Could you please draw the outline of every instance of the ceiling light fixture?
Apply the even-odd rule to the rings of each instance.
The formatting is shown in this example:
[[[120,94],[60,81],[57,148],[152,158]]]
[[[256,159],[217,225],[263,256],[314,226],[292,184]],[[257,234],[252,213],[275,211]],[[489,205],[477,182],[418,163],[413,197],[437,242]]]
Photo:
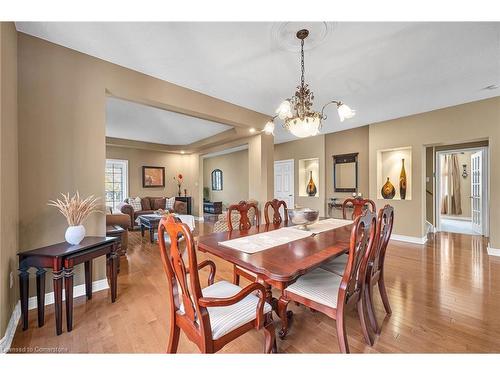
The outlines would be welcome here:
[[[256,129],[255,131],[255,128],[250,128],[249,131],[251,133],[255,133]]]
[[[266,124],[264,130],[267,134],[271,134],[274,129],[274,121],[277,117],[284,121],[284,128],[294,135],[301,138],[317,135],[322,127],[322,120],[326,120],[327,116],[324,113],[325,108],[331,104],[336,104],[339,117],[341,122],[354,116],[356,112],[339,100],[333,100],[325,104],[320,113],[312,110],[314,95],[305,82],[304,45],[304,41],[308,36],[310,32],[306,29],[302,29],[297,32],[296,36],[301,42],[301,78],[300,83],[293,97],[289,98],[282,102],[276,111],[276,115]]]
[[[180,151],[181,154],[185,154],[185,151],[183,150]]]

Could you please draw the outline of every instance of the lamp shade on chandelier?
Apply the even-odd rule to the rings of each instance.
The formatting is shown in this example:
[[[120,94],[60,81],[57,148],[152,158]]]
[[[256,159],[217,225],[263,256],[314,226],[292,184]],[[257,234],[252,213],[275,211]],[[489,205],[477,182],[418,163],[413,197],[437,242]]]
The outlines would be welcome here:
[[[285,100],[280,104],[276,111],[276,115],[266,124],[264,130],[267,134],[271,134],[274,130],[274,122],[277,117],[284,122],[283,125],[290,133],[297,137],[303,138],[318,135],[322,126],[322,121],[328,117],[324,114],[325,108],[331,104],[336,104],[339,117],[341,122],[354,116],[356,112],[344,103],[338,100],[333,100],[325,104],[320,113],[312,110],[314,95],[305,81],[304,46],[304,41],[309,34],[309,30],[303,29],[297,32],[296,36],[301,42],[301,80],[293,97]]]

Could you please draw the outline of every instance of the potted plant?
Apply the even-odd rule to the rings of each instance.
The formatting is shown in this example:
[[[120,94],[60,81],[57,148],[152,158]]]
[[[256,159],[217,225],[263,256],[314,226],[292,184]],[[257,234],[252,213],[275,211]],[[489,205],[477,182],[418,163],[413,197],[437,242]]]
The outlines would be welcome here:
[[[79,244],[85,236],[85,228],[82,224],[83,222],[91,213],[102,212],[99,208],[98,202],[100,198],[96,198],[92,195],[84,199],[79,196],[78,190],[71,198],[68,193],[66,194],[61,193],[63,199],[51,200],[47,205],[57,207],[59,210],[66,219],[69,225],[65,233],[65,238],[67,242],[73,245]]]

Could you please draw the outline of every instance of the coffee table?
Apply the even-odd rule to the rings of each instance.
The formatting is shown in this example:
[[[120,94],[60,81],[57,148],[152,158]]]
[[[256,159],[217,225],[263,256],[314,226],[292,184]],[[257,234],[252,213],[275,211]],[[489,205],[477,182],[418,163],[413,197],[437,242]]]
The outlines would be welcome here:
[[[149,229],[150,238],[150,242],[154,244],[154,233],[156,228],[157,230],[161,217],[160,215],[152,214],[147,214],[145,215],[140,215],[138,218],[141,230],[141,235],[143,238],[145,233],[145,229]]]

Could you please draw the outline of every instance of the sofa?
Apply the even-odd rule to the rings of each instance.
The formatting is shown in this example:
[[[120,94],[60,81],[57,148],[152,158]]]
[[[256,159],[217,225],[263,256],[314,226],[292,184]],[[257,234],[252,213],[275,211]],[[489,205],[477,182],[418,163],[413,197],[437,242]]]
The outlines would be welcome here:
[[[106,213],[106,227],[115,226],[119,226],[125,230],[121,235],[121,253],[123,256],[126,252],[128,247],[128,230],[130,226],[130,217],[127,215],[120,212],[117,212],[113,210],[109,210],[111,211]]]
[[[120,211],[128,216],[129,220],[129,229],[134,229],[138,216],[148,214],[152,214],[157,210],[166,208],[166,197],[145,197],[141,199],[141,210],[134,210],[133,206],[129,202],[128,198],[121,204],[119,206]],[[173,212],[179,214],[187,214],[187,205],[185,202],[181,201],[181,197],[176,197],[174,205]]]

